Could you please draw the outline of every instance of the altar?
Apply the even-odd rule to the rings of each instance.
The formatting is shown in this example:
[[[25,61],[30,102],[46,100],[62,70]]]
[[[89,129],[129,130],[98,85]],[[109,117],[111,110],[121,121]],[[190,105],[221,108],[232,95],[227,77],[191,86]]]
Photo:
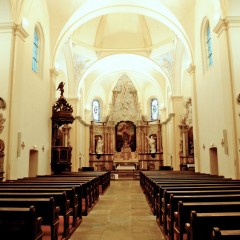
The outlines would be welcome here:
[[[116,166],[116,170],[136,170],[136,164],[134,165],[129,165],[117,164]]]

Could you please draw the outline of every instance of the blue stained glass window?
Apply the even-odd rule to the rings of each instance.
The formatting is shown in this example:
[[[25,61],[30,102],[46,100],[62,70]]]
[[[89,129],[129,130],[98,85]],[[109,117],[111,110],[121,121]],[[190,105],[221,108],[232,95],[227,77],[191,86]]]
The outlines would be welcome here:
[[[207,31],[207,42],[208,58],[208,65],[211,66],[213,65],[213,57],[212,48],[212,44],[211,33],[209,25],[208,24]]]
[[[158,100],[156,99],[152,99],[151,102],[151,120],[157,120],[159,116],[159,111]]]
[[[100,120],[100,104],[98,100],[93,100],[92,105],[92,111],[93,119],[94,121],[99,122]]]
[[[32,69],[34,72],[38,72],[38,67],[39,51],[39,36],[36,30],[34,32],[33,47],[32,65]]]

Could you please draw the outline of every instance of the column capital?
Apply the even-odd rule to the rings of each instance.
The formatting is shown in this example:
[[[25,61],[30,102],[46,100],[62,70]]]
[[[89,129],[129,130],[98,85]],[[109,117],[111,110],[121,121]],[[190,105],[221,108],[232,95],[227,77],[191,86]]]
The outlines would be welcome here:
[[[59,73],[58,72],[55,68],[51,69],[50,70],[50,76],[55,78],[56,77],[57,77]]]
[[[190,64],[187,70],[187,72],[191,75],[195,73],[196,67],[195,65]]]
[[[224,19],[220,19],[217,24],[213,30],[218,36],[220,36],[222,32],[229,29],[229,28],[234,27],[240,28],[240,17],[238,16],[229,16]]]
[[[12,22],[7,22],[9,23],[0,23],[0,33],[11,33],[15,35],[15,36],[19,36],[24,42],[25,40],[29,35],[26,30],[21,26],[23,25],[16,24]]]

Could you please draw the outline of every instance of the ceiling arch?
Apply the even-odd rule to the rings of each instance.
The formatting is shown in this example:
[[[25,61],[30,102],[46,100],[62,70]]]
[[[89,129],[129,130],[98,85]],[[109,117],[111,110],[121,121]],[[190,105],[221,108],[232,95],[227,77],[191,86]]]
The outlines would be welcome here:
[[[114,54],[101,59],[92,64],[84,74],[80,80],[79,78],[78,86],[76,92],[77,97],[80,98],[80,92],[84,85],[85,92],[89,95],[85,97],[90,101],[93,94],[91,88],[94,92],[96,85],[101,86],[103,85],[105,89],[109,92],[111,92],[117,81],[117,76],[122,73],[126,73],[130,76],[136,75],[140,76],[138,82],[133,76],[133,83],[139,91],[138,92],[142,92],[148,84],[152,85],[154,89],[159,89],[159,96],[163,102],[164,97],[164,93],[167,85],[171,87],[169,79],[166,74],[159,65],[155,64],[151,59],[141,56],[132,54]],[[106,79],[110,74],[116,77],[111,77],[112,81],[106,80]]]
[[[76,11],[65,25],[60,34],[54,49],[53,58],[52,64],[54,65],[56,59],[59,51],[61,50],[61,47],[66,40],[78,27],[92,19],[106,14],[113,13],[125,12],[132,13],[136,13],[147,16],[153,18],[162,23],[172,30],[178,37],[182,42],[185,47],[191,62],[193,63],[193,58],[191,46],[188,38],[183,28],[179,22],[173,14],[162,4],[155,0],[150,1],[138,0],[134,0],[130,2],[125,0],[117,0],[113,1],[109,0],[103,1],[98,1],[90,0],[85,3]]]

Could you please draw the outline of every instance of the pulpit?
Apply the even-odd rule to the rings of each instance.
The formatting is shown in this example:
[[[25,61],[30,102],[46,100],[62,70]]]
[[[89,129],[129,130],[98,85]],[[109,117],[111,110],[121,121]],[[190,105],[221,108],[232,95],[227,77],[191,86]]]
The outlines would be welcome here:
[[[58,173],[66,171],[71,171],[71,156],[72,148],[70,145],[70,140],[69,135],[70,127],[67,125],[73,123],[74,119],[72,115],[73,110],[66,100],[63,95],[64,89],[64,84],[65,83],[61,82],[58,87],[61,93],[60,97],[52,108],[52,141],[51,164],[51,168],[54,173]]]
[[[71,167],[72,163],[71,162],[71,154],[72,148],[70,147],[57,146],[53,146],[52,148],[52,152],[51,167],[54,171],[54,173],[66,172],[71,171]]]

